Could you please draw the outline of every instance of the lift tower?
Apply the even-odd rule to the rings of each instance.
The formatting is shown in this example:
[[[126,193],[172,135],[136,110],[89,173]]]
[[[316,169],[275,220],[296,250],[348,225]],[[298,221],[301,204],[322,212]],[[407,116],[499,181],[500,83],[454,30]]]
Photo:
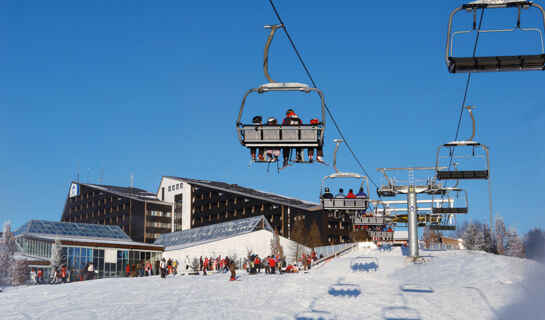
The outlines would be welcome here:
[[[407,197],[407,215],[409,246],[409,254],[411,258],[416,258],[419,256],[418,247],[418,227],[419,223],[417,194],[426,194],[430,195],[443,194],[447,192],[447,188],[442,187],[441,184],[436,183],[436,179],[428,177],[426,180],[415,180],[415,171],[435,171],[438,167],[407,167],[405,168],[379,168],[376,170],[382,172],[386,180],[386,184],[382,184],[377,190],[377,194],[381,197],[394,197],[400,194],[405,194]],[[396,180],[394,175],[391,179],[386,173],[393,171],[408,171],[408,180]]]

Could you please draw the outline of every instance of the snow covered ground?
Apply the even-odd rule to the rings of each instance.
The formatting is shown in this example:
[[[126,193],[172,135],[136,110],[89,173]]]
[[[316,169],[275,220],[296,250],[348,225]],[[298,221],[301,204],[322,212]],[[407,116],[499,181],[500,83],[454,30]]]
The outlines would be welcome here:
[[[308,273],[269,276],[263,274],[252,276],[242,273],[239,281],[228,282],[228,274],[213,274],[206,276],[178,276],[162,279],[158,277],[107,279],[58,285],[27,286],[7,288],[0,295],[0,319],[263,319],[455,319],[544,318],[545,312],[543,281],[545,273],[543,266],[532,261],[477,252],[459,251],[434,252],[420,251],[425,261],[419,264],[407,263],[400,247],[388,252],[379,252],[373,249],[357,249]]]

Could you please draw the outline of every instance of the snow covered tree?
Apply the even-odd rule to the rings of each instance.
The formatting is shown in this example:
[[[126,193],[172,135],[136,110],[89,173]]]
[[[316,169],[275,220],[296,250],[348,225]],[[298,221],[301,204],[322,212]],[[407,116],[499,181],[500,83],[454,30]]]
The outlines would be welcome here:
[[[506,247],[507,231],[502,217],[498,215],[496,215],[495,224],[495,241],[496,253],[500,255],[506,255]]]
[[[4,229],[2,237],[0,241],[0,284],[9,285],[11,284],[12,280],[13,265],[15,264],[14,255],[16,248],[15,239],[11,230],[11,221],[4,222]]]
[[[481,233],[482,232],[483,234],[484,244],[482,248],[480,250],[490,253],[496,253],[495,243],[495,239],[493,233],[492,235],[491,228],[487,224],[483,224]]]
[[[283,248],[281,244],[280,245],[280,240],[277,229],[274,232],[273,238],[270,243],[271,245],[271,252],[274,256],[278,256],[283,257],[284,255]]]
[[[525,238],[524,244],[525,250],[525,254],[526,258],[531,259],[538,261],[545,262],[545,231],[538,229],[534,229],[529,231]]]
[[[51,247],[51,256],[50,261],[52,270],[55,269],[62,267],[63,258],[62,255],[62,248],[60,239],[56,236],[54,244]]]
[[[18,286],[16,285],[21,285],[25,283],[26,282],[28,278],[27,267],[27,261],[25,260],[17,260],[16,262],[12,264],[12,284]]]
[[[517,232],[513,229],[508,231],[506,236],[507,240],[506,245],[506,254],[509,256],[523,258],[524,256],[524,245]]]
[[[475,250],[476,244],[476,238],[479,232],[479,231],[475,225],[476,224],[470,223],[469,223],[464,232],[463,237],[465,248],[469,250]]]

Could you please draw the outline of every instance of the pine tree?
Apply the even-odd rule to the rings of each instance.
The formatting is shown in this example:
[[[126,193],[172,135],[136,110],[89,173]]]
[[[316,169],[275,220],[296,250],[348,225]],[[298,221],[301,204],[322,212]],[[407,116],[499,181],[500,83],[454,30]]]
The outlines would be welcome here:
[[[277,229],[275,231],[273,237],[273,239],[271,239],[271,253],[275,256],[283,257],[284,256],[283,249],[282,245],[280,244],[280,240]]]
[[[13,265],[15,264],[14,255],[16,248],[15,239],[11,230],[11,221],[4,222],[4,230],[3,235],[0,241],[0,284],[9,285],[12,283]]]
[[[12,284],[18,286],[16,285],[21,285],[25,283],[26,282],[28,278],[27,267],[27,261],[25,260],[17,260],[16,262],[12,264]]]
[[[507,233],[505,225],[502,217],[498,215],[496,215],[495,232],[495,245],[497,254],[502,255],[506,255],[506,245]]]
[[[478,232],[478,230],[474,223],[469,223],[464,232],[463,237],[465,248],[469,250],[475,250],[476,245],[476,239]]]
[[[495,243],[495,239],[493,233],[492,235],[490,227],[487,224],[483,224],[482,229],[483,236],[484,242],[483,246],[481,250],[490,253],[496,253]]]
[[[524,245],[515,229],[507,231],[507,237],[506,254],[509,256],[523,258],[524,256]]]
[[[52,270],[62,267],[62,260],[63,262],[62,255],[62,247],[60,239],[56,236],[54,244],[51,247],[51,256],[50,261]]]

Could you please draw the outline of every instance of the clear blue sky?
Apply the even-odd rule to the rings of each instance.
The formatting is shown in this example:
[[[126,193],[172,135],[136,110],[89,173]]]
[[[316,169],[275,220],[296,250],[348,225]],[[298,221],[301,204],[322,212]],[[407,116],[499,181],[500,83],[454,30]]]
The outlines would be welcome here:
[[[39,2],[1,1],[0,6],[0,221],[11,219],[15,228],[31,219],[59,220],[71,181],[76,179],[78,160],[81,167],[80,182],[98,183],[101,165],[105,166],[103,184],[129,186],[131,172],[137,187],[155,192],[163,175],[222,181],[317,202],[322,177],[334,170],[321,165],[295,165],[278,174],[258,165],[248,169],[249,154],[236,139],[235,121],[244,91],[266,82],[261,69],[263,47],[267,34],[262,25],[278,23],[268,1],[246,1],[147,1]],[[400,1],[393,3],[366,1],[281,1],[275,3],[339,125],[372,178],[379,183],[378,167],[433,166],[437,146],[454,138],[467,75],[448,73],[443,59],[448,15],[461,1]],[[503,215],[507,223],[524,232],[534,227],[545,227],[544,175],[545,72],[474,73],[466,102],[477,106],[477,140],[491,147],[491,168],[494,212]],[[305,122],[319,115],[316,97],[257,95],[248,99],[248,121],[254,113],[281,118],[287,106],[294,106]],[[271,47],[270,72],[276,81],[309,82],[284,34],[280,32]],[[477,52],[484,54],[515,54],[539,51],[537,36],[518,33],[511,35],[481,37]],[[469,181],[462,184],[470,193],[470,219],[488,220],[488,189],[485,181]],[[483,28],[515,24],[515,12],[486,11]],[[338,167],[345,171],[360,171],[346,149],[339,151]],[[328,125],[326,132],[325,158],[331,162],[335,129]],[[459,52],[471,55],[473,36],[456,43]],[[542,27],[537,15],[528,13],[522,23]],[[460,137],[470,136],[470,120],[464,115]],[[459,19],[458,27],[470,27],[471,20]]]

